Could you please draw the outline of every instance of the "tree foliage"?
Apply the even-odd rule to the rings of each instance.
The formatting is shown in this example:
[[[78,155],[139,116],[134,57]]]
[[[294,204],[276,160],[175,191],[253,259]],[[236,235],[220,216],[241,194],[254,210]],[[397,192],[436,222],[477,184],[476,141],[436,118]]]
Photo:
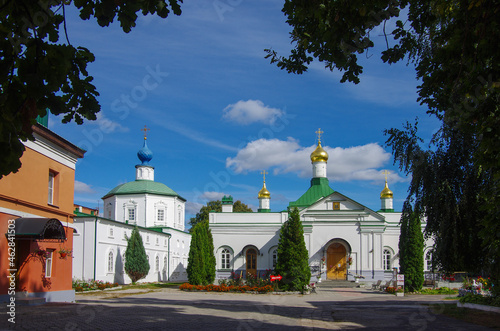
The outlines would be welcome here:
[[[424,280],[424,256],[424,239],[421,226],[422,224],[420,216],[420,213],[413,211],[410,203],[406,202],[403,208],[401,223],[401,231],[399,241],[399,253],[400,273],[405,274],[405,291],[414,292],[418,291],[422,288]]]
[[[193,285],[203,285],[212,284],[215,279],[215,270],[216,262],[214,254],[213,238],[207,221],[203,221],[196,224],[193,228],[189,254],[187,271],[189,283]]]
[[[200,222],[204,221],[208,221],[209,217],[209,213],[212,211],[218,212],[222,212],[222,205],[221,200],[214,200],[207,202],[206,206],[201,207],[200,211],[196,215],[196,216],[190,219],[189,224],[191,227],[190,232],[194,226]],[[247,205],[243,203],[238,199],[233,205],[233,212],[252,212],[252,209]]]
[[[125,271],[132,281],[134,283],[143,278],[146,277],[149,272],[150,266],[143,243],[142,238],[136,226],[133,228],[130,238],[127,238],[127,248],[125,254]]]
[[[34,139],[31,127],[35,122],[37,115],[44,116],[48,111],[56,116],[64,114],[62,122],[66,123],[74,120],[78,124],[82,124],[84,120],[95,120],[100,108],[97,98],[99,94],[92,82],[93,78],[87,70],[87,65],[94,61],[95,57],[89,49],[71,44],[66,30],[65,11],[68,6],[74,6],[79,9],[81,18],[85,20],[95,18],[100,26],[109,26],[115,19],[119,21],[123,31],[128,33],[136,24],[138,11],[144,15],[155,14],[165,19],[172,10],[177,16],[181,13],[180,6],[181,0],[158,1],[138,0],[71,1],[51,0],[34,1],[20,0],[5,0],[0,6],[0,17],[1,23],[0,38],[0,115],[0,177],[16,171],[22,166],[19,160],[24,151],[24,145],[20,142]]]
[[[482,227],[481,221],[486,215],[481,195],[491,187],[492,183],[490,174],[474,161],[474,154],[477,149],[477,141],[453,128],[445,127],[435,135],[432,149],[426,150],[421,147],[417,135],[417,125],[407,124],[403,130],[392,129],[387,131],[390,136],[387,144],[392,147],[395,161],[399,163],[401,170],[412,174],[407,202],[412,201],[416,212],[425,216],[427,221],[426,234],[433,236],[435,243],[433,258],[435,264],[441,269],[447,272],[464,271],[479,273],[487,268],[488,262],[488,254],[487,250],[478,234]]]
[[[280,288],[287,291],[303,291],[305,285],[309,284],[311,273],[308,261],[309,255],[305,244],[303,228],[298,209],[294,208],[290,213],[289,218],[283,225],[280,231],[280,236],[277,251],[277,261],[275,269],[275,273],[281,275],[282,279],[279,283]]]
[[[436,253],[441,265],[448,270],[468,265],[466,271],[478,270],[482,263],[500,289],[500,146],[500,35],[500,0],[482,0],[460,1],[387,0],[317,1],[286,0],[282,10],[292,28],[291,36],[293,47],[290,56],[284,57],[271,49],[266,50],[268,58],[279,67],[293,73],[303,73],[315,58],[331,70],[337,69],[343,72],[341,82],[358,82],[363,69],[359,62],[358,55],[384,47],[380,54],[382,61],[390,64],[405,60],[414,65],[420,84],[417,88],[419,102],[428,107],[427,112],[442,121],[441,132],[434,138],[432,147],[426,150],[419,147],[417,138],[411,131],[391,130],[389,141],[402,168],[412,174],[412,189],[408,199],[415,198],[415,211],[430,217],[427,228],[427,234],[436,234]],[[383,36],[372,33],[375,27],[382,28]]]

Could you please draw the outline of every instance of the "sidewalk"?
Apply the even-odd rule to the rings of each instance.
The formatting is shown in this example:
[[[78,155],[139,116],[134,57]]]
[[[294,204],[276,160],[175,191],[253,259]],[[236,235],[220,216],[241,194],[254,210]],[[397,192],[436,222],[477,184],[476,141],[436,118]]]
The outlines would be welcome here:
[[[324,290],[312,295],[289,295],[189,292],[185,292],[175,289],[164,289],[138,295],[137,290],[126,290],[99,292],[83,295],[77,294],[77,304],[50,304],[34,307],[17,307],[15,329],[20,330],[269,330],[321,330],[344,329],[397,330],[489,330],[484,328],[439,315],[439,307],[450,302],[442,300],[447,296],[427,296],[421,295],[401,297],[357,288]],[[11,327],[4,312],[0,321],[0,331]],[[429,309],[428,303],[434,303],[436,313]]]

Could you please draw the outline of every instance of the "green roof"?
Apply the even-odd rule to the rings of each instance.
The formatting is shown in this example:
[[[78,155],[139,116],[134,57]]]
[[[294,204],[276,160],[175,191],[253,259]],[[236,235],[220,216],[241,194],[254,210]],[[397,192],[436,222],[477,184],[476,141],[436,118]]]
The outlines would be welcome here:
[[[330,189],[329,183],[327,178],[311,178],[311,185],[309,189],[297,200],[289,203],[289,207],[296,207],[300,208],[307,207],[311,205],[321,199],[335,192],[331,187]]]
[[[174,191],[163,183],[156,182],[149,180],[137,180],[135,181],[126,183],[118,186],[113,189],[105,195],[102,199],[104,199],[114,195],[144,194],[153,194],[167,196],[173,196],[178,197],[185,202],[186,200],[180,196]]]

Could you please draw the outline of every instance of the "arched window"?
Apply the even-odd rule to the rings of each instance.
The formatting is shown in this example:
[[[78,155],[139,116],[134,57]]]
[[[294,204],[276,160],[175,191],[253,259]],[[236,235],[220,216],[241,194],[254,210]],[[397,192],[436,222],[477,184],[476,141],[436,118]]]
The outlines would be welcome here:
[[[425,256],[425,260],[426,264],[425,266],[427,271],[432,271],[432,250],[428,250]]]
[[[231,268],[230,264],[231,258],[231,254],[229,250],[227,249],[223,249],[221,253],[221,268],[224,269],[229,269]]]
[[[155,270],[157,273],[160,269],[160,261],[159,256],[156,256],[155,263]]]
[[[392,270],[391,261],[392,255],[390,250],[388,249],[384,249],[383,252],[383,269],[386,271],[390,271]]]
[[[114,251],[110,251],[108,255],[108,264],[107,269],[108,267],[108,272],[113,272],[114,259],[113,252]]]
[[[166,272],[167,270],[168,260],[167,256],[164,256],[164,262],[163,271]]]

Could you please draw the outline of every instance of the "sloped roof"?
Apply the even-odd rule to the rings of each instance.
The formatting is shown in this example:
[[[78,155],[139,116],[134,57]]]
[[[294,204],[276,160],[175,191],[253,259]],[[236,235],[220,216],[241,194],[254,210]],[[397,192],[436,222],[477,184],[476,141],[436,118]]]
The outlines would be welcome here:
[[[290,208],[294,207],[303,208],[307,207],[313,204],[322,198],[326,197],[335,192],[331,187],[330,189],[329,183],[327,178],[311,178],[311,185],[309,189],[297,200],[288,204]]]
[[[126,183],[118,186],[113,189],[105,195],[102,199],[115,195],[141,194],[153,194],[167,196],[174,196],[179,198],[184,201],[187,201],[165,184],[149,180],[138,180]]]

